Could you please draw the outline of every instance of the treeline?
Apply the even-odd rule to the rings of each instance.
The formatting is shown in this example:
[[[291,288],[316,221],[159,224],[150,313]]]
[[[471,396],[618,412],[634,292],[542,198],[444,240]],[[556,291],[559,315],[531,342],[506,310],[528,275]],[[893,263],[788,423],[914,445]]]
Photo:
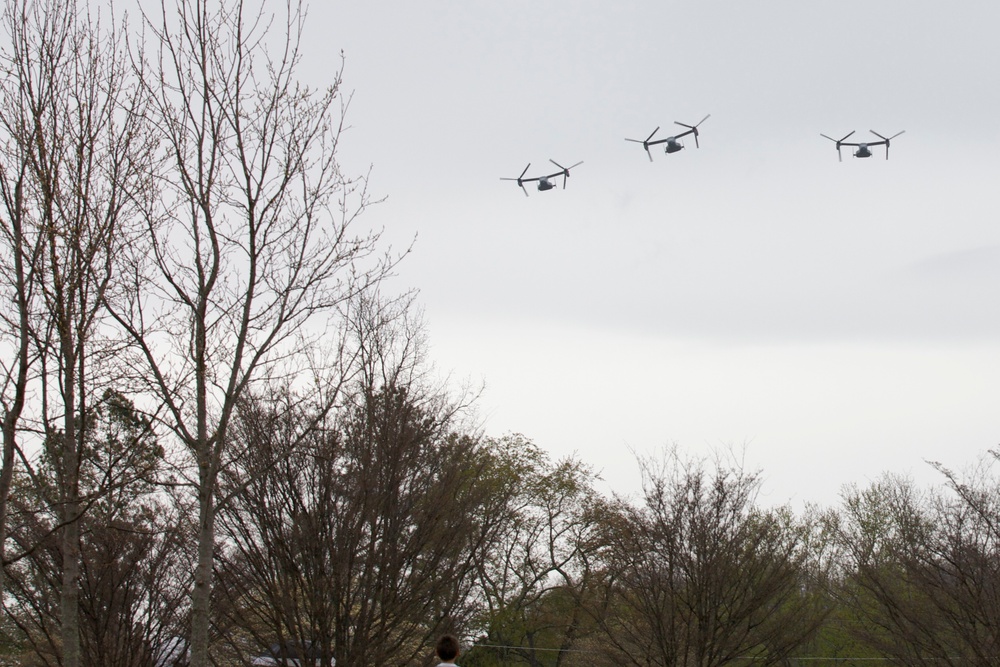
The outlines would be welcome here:
[[[437,635],[455,631],[467,642],[462,665],[789,665],[806,658],[883,660],[909,665],[995,663],[1000,490],[987,470],[964,479],[942,470],[942,487],[923,491],[893,477],[846,493],[842,506],[796,513],[758,505],[759,475],[721,462],[685,459],[675,452],[642,462],[644,486],[611,498],[595,492],[595,474],[580,460],[555,461],[522,436],[491,437],[478,431],[469,408],[475,394],[436,382],[412,296],[387,297],[385,282],[399,258],[359,216],[369,204],[365,178],[346,175],[336,159],[347,104],[336,69],[327,88],[313,91],[295,79],[304,17],[298,2],[261,6],[238,1],[138,3],[129,24],[121,8],[64,0],[4,0],[0,26],[0,412],[3,439],[0,475],[0,657],[6,664],[116,667],[242,665],[266,654],[278,660],[299,653],[323,666],[427,665]]]
[[[757,503],[761,478],[725,461],[685,459],[676,449],[642,463],[643,489],[611,497],[595,491],[595,474],[579,460],[554,461],[523,436],[486,437],[462,424],[462,406],[422,380],[418,360],[405,351],[392,359],[377,355],[341,394],[342,405],[319,421],[290,394],[248,398],[236,408],[227,464],[220,479],[209,656],[214,665],[245,665],[272,646],[305,647],[323,665],[429,665],[432,642],[443,632],[457,632],[466,642],[463,666],[490,666],[820,664],[993,665],[999,598],[996,543],[1000,488],[987,466],[963,478],[942,470],[942,486],[925,490],[890,475],[865,488],[846,489],[841,505],[795,513]],[[174,464],[148,421],[120,394],[108,393],[87,423],[81,481],[79,610],[82,665],[186,665],[194,566],[197,548],[196,504],[184,482],[185,466]],[[9,665],[60,664],[62,576],[59,516],[50,509],[59,479],[44,456],[16,475],[9,532],[4,650]]]

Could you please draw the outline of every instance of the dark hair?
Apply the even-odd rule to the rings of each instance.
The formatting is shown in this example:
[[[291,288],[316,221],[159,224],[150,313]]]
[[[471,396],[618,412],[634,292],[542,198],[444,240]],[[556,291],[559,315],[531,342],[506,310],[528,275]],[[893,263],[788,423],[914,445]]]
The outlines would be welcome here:
[[[441,636],[437,642],[435,651],[438,657],[443,660],[453,660],[459,655],[459,644],[457,638],[449,634]]]

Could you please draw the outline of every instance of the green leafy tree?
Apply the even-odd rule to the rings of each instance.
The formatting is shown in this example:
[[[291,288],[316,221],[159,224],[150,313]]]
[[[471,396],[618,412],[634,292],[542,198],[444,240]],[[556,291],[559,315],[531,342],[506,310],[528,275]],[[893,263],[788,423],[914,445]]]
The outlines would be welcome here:
[[[799,655],[817,659],[843,663],[853,659],[869,661],[884,659],[883,655],[861,639],[857,631],[864,623],[857,613],[845,589],[851,577],[852,569],[847,545],[841,541],[841,522],[843,518],[838,510],[809,506],[801,518],[807,556],[806,568],[807,576],[804,594],[814,597],[817,605],[826,606],[829,611],[813,637],[800,647]]]
[[[521,436],[513,435],[494,440],[493,449],[497,462],[496,477],[483,481],[498,490],[495,499],[503,502],[503,512],[494,522],[503,528],[495,550],[480,553],[477,561],[481,612],[478,620],[476,645],[465,659],[467,665],[522,664],[535,666],[572,664],[571,656],[597,628],[584,607],[597,575],[597,556],[600,546],[596,507],[600,504],[593,487],[594,475],[582,462],[570,459],[553,463],[541,449]]]

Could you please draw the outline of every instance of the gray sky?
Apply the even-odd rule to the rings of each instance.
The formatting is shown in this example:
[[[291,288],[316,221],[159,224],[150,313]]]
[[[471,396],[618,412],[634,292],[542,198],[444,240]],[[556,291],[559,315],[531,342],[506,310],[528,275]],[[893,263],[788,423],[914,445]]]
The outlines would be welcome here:
[[[946,4],[922,0],[876,1],[539,2],[454,0],[424,3],[394,1],[313,3],[306,38],[302,76],[320,85],[346,52],[346,87],[354,91],[342,163],[357,173],[373,165],[371,188],[389,199],[364,215],[399,248],[418,238],[393,287],[419,287],[435,363],[443,370],[487,385],[479,406],[488,433],[522,432],[555,456],[574,453],[603,472],[609,487],[627,493],[638,483],[636,459],[673,442],[694,455],[729,445],[746,448],[746,464],[764,469],[768,500],[833,503],[843,483],[864,484],[886,470],[936,482],[925,459],[962,467],[1000,442],[1000,224],[1000,168],[999,5],[983,0]],[[654,162],[625,137],[667,136],[707,115],[699,148],[668,155],[654,148]],[[887,136],[907,130],[872,159],[838,161],[834,145],[818,135],[870,137],[869,128]],[[524,195],[507,177],[546,173],[549,158],[578,166],[565,189]]]

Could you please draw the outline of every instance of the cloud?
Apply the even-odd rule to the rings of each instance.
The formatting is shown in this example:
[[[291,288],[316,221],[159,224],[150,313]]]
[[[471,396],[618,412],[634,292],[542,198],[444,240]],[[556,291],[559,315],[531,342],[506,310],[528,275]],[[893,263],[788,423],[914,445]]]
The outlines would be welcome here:
[[[900,271],[901,277],[927,284],[956,284],[965,283],[971,286],[979,286],[980,281],[991,281],[993,285],[1000,286],[1000,244],[977,247],[929,255],[907,265]]]

